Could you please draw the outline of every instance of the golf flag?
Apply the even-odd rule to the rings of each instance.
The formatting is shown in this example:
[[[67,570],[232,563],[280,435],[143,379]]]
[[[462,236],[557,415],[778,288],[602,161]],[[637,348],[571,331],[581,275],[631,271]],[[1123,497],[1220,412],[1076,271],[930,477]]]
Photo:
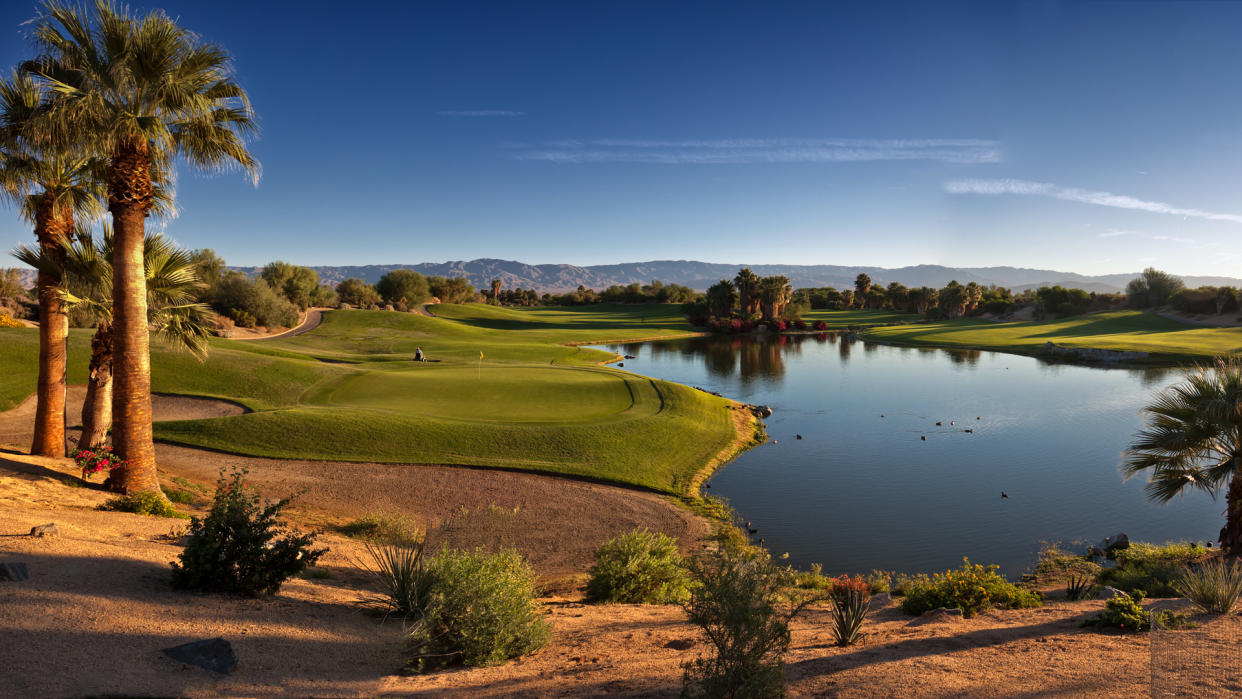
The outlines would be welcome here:
[[[481,350],[479,354],[478,374],[478,378],[482,379],[481,378],[481,365],[484,358],[484,354]]]
[[[484,355],[482,351],[480,351],[479,357],[481,361],[484,357]]]

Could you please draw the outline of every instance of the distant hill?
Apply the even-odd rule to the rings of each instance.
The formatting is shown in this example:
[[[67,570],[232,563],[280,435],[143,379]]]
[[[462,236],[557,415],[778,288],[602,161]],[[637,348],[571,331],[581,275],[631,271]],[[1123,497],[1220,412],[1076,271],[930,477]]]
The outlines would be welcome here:
[[[786,275],[795,287],[852,287],[858,273],[867,273],[875,283],[886,284],[895,281],[905,285],[942,287],[952,279],[964,283],[994,284],[1018,290],[1056,284],[1099,292],[1120,292],[1139,273],[1092,276],[1049,270],[1010,267],[956,268],[937,265],[922,265],[898,268],[824,265],[768,265],[722,264],[693,261],[656,261],[587,266],[556,264],[532,265],[500,258],[434,263],[313,267],[324,281],[336,283],[352,276],[374,284],[383,274],[396,269],[411,269],[429,276],[465,276],[476,288],[484,288],[494,279],[501,279],[504,288],[533,288],[541,292],[559,293],[576,289],[579,285],[599,290],[614,284],[647,283],[654,278],[703,290],[720,279],[732,278],[740,267],[748,266],[759,275]],[[1242,278],[1183,276],[1189,287],[1227,285],[1242,286]],[[248,274],[257,274],[259,268],[236,268]]]

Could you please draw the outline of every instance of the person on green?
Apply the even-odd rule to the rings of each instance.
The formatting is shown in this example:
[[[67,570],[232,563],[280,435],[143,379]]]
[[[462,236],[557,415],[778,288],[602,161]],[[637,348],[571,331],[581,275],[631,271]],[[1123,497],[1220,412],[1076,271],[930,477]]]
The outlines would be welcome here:
[[[419,362],[425,362],[426,358],[422,348],[418,347],[414,356],[414,361]]]

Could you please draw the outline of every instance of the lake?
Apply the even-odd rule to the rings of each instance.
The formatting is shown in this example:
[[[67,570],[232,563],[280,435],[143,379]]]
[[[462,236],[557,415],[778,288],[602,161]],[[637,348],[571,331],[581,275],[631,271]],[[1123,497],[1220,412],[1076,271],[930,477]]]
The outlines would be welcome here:
[[[1007,575],[1016,576],[1033,565],[1042,541],[1092,543],[1122,531],[1133,540],[1165,541],[1186,539],[1214,541],[1223,522],[1224,498],[1196,492],[1161,506],[1145,500],[1143,478],[1122,481],[1119,457],[1142,422],[1139,412],[1153,394],[1179,379],[1178,370],[1102,368],[1047,363],[1034,358],[1003,353],[886,346],[832,334],[764,337],[721,337],[601,346],[637,358],[625,360],[625,370],[710,390],[742,402],[771,406],[775,413],[765,421],[770,441],[745,453],[711,477],[709,494],[726,497],[776,556],[786,552],[797,568],[820,562],[828,573],[865,573],[873,569],[929,573],[958,565],[964,555],[974,562],[999,564]]]

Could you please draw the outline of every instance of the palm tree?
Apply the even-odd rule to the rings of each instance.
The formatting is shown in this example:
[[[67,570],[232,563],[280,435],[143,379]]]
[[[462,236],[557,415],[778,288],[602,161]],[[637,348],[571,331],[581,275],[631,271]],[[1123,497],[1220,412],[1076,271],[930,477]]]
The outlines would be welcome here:
[[[717,282],[707,289],[706,298],[710,314],[718,318],[729,318],[738,297],[737,293],[733,285],[729,280],[725,279]]]
[[[246,148],[245,139],[258,129],[246,92],[234,81],[230,57],[222,48],[199,39],[157,9],[139,17],[105,0],[96,0],[93,20],[79,8],[48,0],[34,23],[33,36],[44,54],[26,67],[56,92],[53,116],[109,159],[105,180],[116,240],[113,264],[115,381],[113,399],[115,449],[130,466],[113,472],[116,487],[126,492],[159,491],[151,426],[149,344],[146,279],[143,270],[145,219],[155,203],[155,186],[179,156],[201,170],[242,169],[257,185],[259,164]]]
[[[871,288],[872,281],[868,274],[861,273],[857,275],[855,282],[855,292],[854,296],[861,308],[867,308],[867,303],[868,295]]]
[[[495,305],[499,305],[499,296],[502,284],[501,279],[494,279],[490,281],[491,295],[491,302]],[[579,285],[579,291],[584,291],[581,285]]]
[[[1214,495],[1228,482],[1226,498],[1226,522],[1219,535],[1221,547],[1228,553],[1242,553],[1242,382],[1242,360],[1235,358],[1219,358],[1211,365],[1197,367],[1187,373],[1183,381],[1162,391],[1143,411],[1147,416],[1147,424],[1137,435],[1125,454],[1123,470],[1127,478],[1143,473],[1148,473],[1147,495],[1149,499],[1163,503],[1190,489],[1201,489]]]
[[[0,190],[16,203],[21,215],[32,223],[42,255],[64,262],[64,248],[78,218],[93,218],[102,214],[104,160],[82,153],[48,117],[48,90],[29,76],[15,73],[0,83]],[[31,454],[60,458],[65,455],[65,420],[68,314],[58,292],[61,285],[60,266],[52,265],[40,270],[37,279],[40,341],[36,407]]]
[[[87,388],[82,410],[82,432],[78,448],[95,448],[104,442],[112,422],[113,331],[112,314],[112,261],[115,239],[110,226],[104,224],[102,239],[97,243],[88,235],[80,235],[61,260],[44,255],[41,250],[21,246],[13,253],[19,260],[42,271],[45,267],[61,265],[67,288],[60,290],[62,301],[72,309],[84,311],[97,325],[92,339]],[[196,294],[205,286],[198,275],[198,260],[192,252],[179,248],[169,239],[158,233],[146,234],[144,245],[144,266],[147,284],[149,323],[172,347],[188,351],[201,360],[206,358],[213,314],[207,304],[195,302]]]
[[[734,281],[739,297],[740,310],[742,315],[747,317],[758,313],[760,309],[760,300],[759,296],[760,277],[748,268],[742,268],[736,276]]]
[[[783,276],[770,276],[761,279],[759,292],[764,320],[776,320],[781,316],[792,297],[792,287],[787,277]]]

